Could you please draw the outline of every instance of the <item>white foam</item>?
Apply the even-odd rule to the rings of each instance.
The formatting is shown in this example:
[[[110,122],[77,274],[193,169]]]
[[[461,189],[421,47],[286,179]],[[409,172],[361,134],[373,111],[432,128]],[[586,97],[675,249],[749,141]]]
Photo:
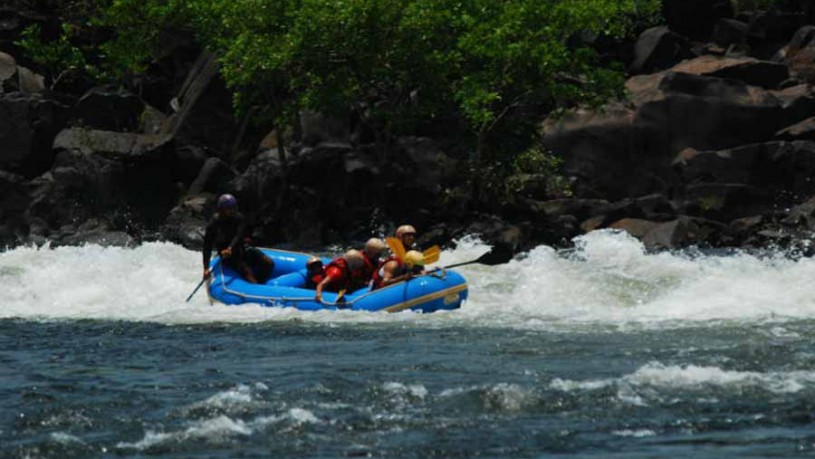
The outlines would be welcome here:
[[[531,391],[516,384],[501,383],[488,388],[484,392],[482,398],[483,405],[486,410],[515,412],[521,410],[533,402],[537,399]]]
[[[0,280],[5,288],[0,318],[46,319],[86,319],[148,321],[175,324],[218,322],[304,321],[324,323],[367,323],[392,322],[430,326],[460,325],[528,329],[556,329],[587,324],[660,326],[689,324],[695,327],[717,321],[783,322],[790,319],[815,318],[815,297],[810,284],[815,275],[815,261],[809,258],[793,260],[780,256],[763,258],[742,253],[726,256],[698,255],[692,256],[669,253],[648,254],[637,240],[625,234],[611,231],[598,231],[575,239],[575,249],[562,253],[544,245],[507,264],[496,266],[469,265],[459,268],[470,284],[470,299],[460,310],[423,315],[407,311],[395,314],[342,311],[301,312],[294,309],[266,308],[255,305],[232,306],[210,305],[203,290],[189,304],[183,301],[200,280],[200,254],[169,243],[148,243],[135,248],[105,248],[97,246],[46,248],[20,248],[0,253]],[[442,252],[439,266],[478,258],[490,248],[473,238],[465,238],[453,249]],[[778,336],[792,337],[779,328]]]
[[[86,444],[83,440],[78,437],[68,433],[64,432],[54,432],[50,434],[50,438],[57,443],[64,445],[75,444]]]
[[[582,381],[555,379],[550,382],[549,388],[566,392],[579,391],[592,391],[614,386],[620,388],[619,397],[639,397],[632,389],[648,387],[686,391],[696,391],[711,388],[739,389],[752,388],[764,390],[775,394],[794,393],[810,388],[815,388],[815,372],[809,371],[770,372],[766,373],[722,369],[718,367],[689,365],[664,365],[655,361],[640,368],[634,373],[618,378]]]
[[[128,449],[145,450],[170,443],[182,443],[187,441],[204,439],[209,442],[216,443],[235,436],[249,436],[253,431],[243,420],[235,420],[225,416],[219,416],[215,418],[192,422],[187,429],[171,432],[161,432],[147,431],[143,439],[134,443],[119,442],[116,448]]]
[[[308,424],[319,424],[322,422],[312,411],[303,408],[295,407],[280,415],[264,416],[255,419],[249,424],[254,428],[263,428],[269,425],[284,423],[288,423],[295,427],[297,427]]]
[[[656,432],[652,430],[648,429],[638,429],[634,430],[626,429],[627,430],[613,431],[612,434],[615,435],[625,437],[641,438],[646,437],[655,436]]]

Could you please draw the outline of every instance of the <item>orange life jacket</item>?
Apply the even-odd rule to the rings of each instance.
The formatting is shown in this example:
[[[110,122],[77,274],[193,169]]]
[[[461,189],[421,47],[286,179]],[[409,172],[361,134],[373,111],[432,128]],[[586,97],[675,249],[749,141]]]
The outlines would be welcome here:
[[[375,275],[380,265],[377,260],[371,260],[363,251],[363,257],[364,263],[357,276],[355,276],[353,280],[353,288],[360,288],[368,286]]]
[[[317,273],[309,276],[307,272],[306,277],[306,288],[313,289],[323,281],[325,277],[325,271],[324,269]]]
[[[363,269],[350,270],[345,259],[340,257],[331,261],[325,268],[325,277],[330,277],[331,279],[324,290],[337,292],[344,289],[352,291],[357,283],[363,278]]]

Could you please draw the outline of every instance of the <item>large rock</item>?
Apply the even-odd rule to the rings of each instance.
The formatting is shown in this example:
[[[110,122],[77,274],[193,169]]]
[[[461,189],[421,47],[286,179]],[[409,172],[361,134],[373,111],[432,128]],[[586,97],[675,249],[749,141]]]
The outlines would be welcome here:
[[[6,92],[4,89],[7,81],[8,81],[16,74],[17,68],[16,60],[11,55],[4,53],[0,52],[0,93]]]
[[[145,104],[138,96],[118,88],[98,87],[90,90],[81,97],[74,108],[73,113],[74,123],[79,125],[102,130],[125,132],[132,132],[138,130],[140,118],[145,109]]]
[[[39,174],[51,167],[53,156],[51,146],[59,126],[64,122],[66,106],[36,94],[10,93],[12,94],[0,94],[0,147],[0,168],[11,172],[18,173],[30,178]]]
[[[729,150],[700,152],[693,156],[677,162],[675,166],[680,182],[684,184],[682,195],[685,213],[702,216],[724,222],[754,215],[770,214],[800,202],[804,198],[815,193],[815,183],[810,179],[815,172],[815,142],[805,141],[790,142],[772,142],[749,145]]]
[[[199,195],[205,192],[218,193],[226,191],[228,182],[235,178],[235,174],[224,161],[218,158],[209,158],[204,164],[200,171],[199,175],[192,184],[188,191],[188,195]]]
[[[700,150],[721,149],[772,139],[778,130],[811,116],[815,103],[811,93],[797,87],[779,91],[766,91],[754,86],[749,86],[736,80],[669,72],[660,80],[658,89],[644,92],[637,101],[641,104],[637,114],[637,122],[655,127],[668,144],[671,152],[675,153],[689,147]]]
[[[775,136],[780,140],[806,140],[815,141],[815,117],[811,117],[779,131]]]
[[[801,141],[787,142],[775,141],[756,144],[720,151],[708,151],[700,152],[686,161],[681,161],[676,164],[676,170],[681,176],[681,181],[686,184],[703,183],[733,183],[749,185],[761,188],[810,195],[815,194],[815,183],[810,179],[815,173],[815,141]]]
[[[135,233],[157,229],[175,204],[178,192],[172,179],[170,168],[161,157],[143,158],[138,161],[122,161],[79,149],[68,149],[58,151],[54,166],[47,172],[31,182],[32,198],[29,214],[32,219],[43,222],[44,228],[56,231],[67,225],[72,227],[91,218],[103,220],[110,224],[102,230]]]
[[[327,144],[346,148],[350,148],[350,132],[349,121],[346,117],[330,116],[319,113],[307,111],[302,111],[299,117],[299,136],[295,140],[299,142],[303,147],[315,147],[321,144]]]
[[[633,124],[629,118],[611,119],[598,123],[577,124],[549,129],[544,140],[546,147],[564,159],[563,171],[572,181],[571,188],[577,196],[613,200],[643,195],[662,190],[664,181],[661,177],[669,172],[669,147],[658,126],[646,124]]]
[[[735,19],[723,18],[716,22],[713,34],[713,40],[717,43],[723,46],[744,45],[747,41],[747,36],[749,32],[749,25],[746,23]]]
[[[6,246],[13,246],[23,242],[28,235],[29,227],[25,214],[30,202],[31,198],[26,186],[25,179],[20,176],[0,171],[0,250]]]
[[[452,179],[456,174],[459,162],[452,159],[434,142],[430,138],[416,137],[402,137],[397,140],[397,158],[403,158],[410,180],[404,185],[421,190],[432,195],[436,195],[441,192],[442,186],[445,182]]]
[[[190,196],[184,199],[175,207],[171,211],[161,231],[163,237],[168,240],[179,243],[193,250],[200,250],[203,243],[204,230],[210,216],[214,211],[215,195]]]
[[[718,19],[733,17],[734,11],[730,0],[663,0],[663,13],[669,27],[678,33],[692,38],[703,39],[709,38]]]
[[[672,68],[673,72],[738,80],[750,85],[768,88],[776,88],[781,83],[789,78],[789,72],[786,66],[775,62],[763,61],[749,57],[722,57],[706,55],[682,62]]]
[[[800,80],[810,83],[815,83],[815,25],[807,25],[796,32],[788,45],[778,52],[775,57],[775,60],[782,62],[789,66],[791,73]]]
[[[171,138],[167,135],[126,133],[80,128],[69,128],[61,131],[54,140],[53,149],[58,150],[70,150],[77,151],[87,154],[92,154],[104,156],[114,159],[132,161],[138,161],[142,159],[163,156],[169,157],[169,150]]]
[[[669,68],[684,59],[690,57],[690,48],[685,38],[673,32],[666,26],[658,26],[646,30],[639,36],[634,49],[634,60],[630,70],[635,73],[646,73]]]
[[[686,217],[682,217],[673,221],[660,224],[647,233],[647,234],[641,238],[646,248],[653,250],[668,249],[677,249],[695,245],[705,244],[717,238],[720,233],[725,229],[723,225],[703,219]]]

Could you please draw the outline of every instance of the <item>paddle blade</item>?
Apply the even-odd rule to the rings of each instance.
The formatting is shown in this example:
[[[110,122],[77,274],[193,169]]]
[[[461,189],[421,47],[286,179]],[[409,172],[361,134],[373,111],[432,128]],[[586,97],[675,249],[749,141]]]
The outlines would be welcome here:
[[[506,263],[510,261],[514,255],[511,249],[505,246],[498,245],[494,247],[488,252],[478,258],[477,263],[487,265],[496,265]]]
[[[406,252],[402,243],[400,239],[393,237],[386,238],[386,242],[388,246],[396,258],[397,258],[402,262],[405,258]]]
[[[424,260],[425,264],[431,264],[436,262],[439,260],[441,251],[440,246],[435,245],[423,251]]]

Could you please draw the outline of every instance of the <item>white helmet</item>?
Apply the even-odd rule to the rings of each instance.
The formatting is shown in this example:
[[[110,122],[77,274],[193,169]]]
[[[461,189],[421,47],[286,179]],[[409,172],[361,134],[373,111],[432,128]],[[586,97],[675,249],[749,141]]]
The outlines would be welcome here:
[[[415,236],[416,232],[415,228],[411,225],[403,225],[399,227],[398,227],[395,233],[395,234],[397,238],[400,238],[405,234],[413,233]]]

